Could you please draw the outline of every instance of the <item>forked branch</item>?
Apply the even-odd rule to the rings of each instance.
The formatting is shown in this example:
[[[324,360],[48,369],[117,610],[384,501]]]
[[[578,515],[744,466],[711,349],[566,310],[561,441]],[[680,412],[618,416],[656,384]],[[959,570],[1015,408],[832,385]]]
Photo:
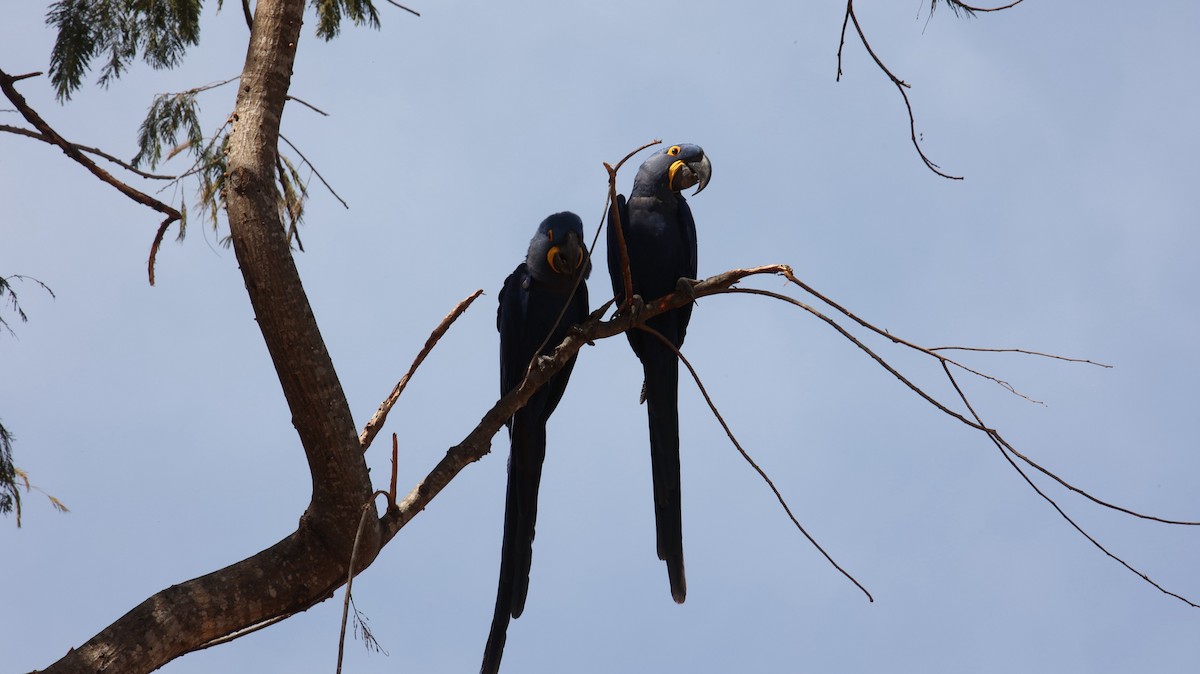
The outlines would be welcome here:
[[[437,343],[450,327],[483,292],[481,288],[460,302],[442,320],[432,333],[406,373],[399,381],[368,422],[360,435],[359,441],[364,452],[368,449],[385,422],[388,415],[416,371]],[[392,488],[391,505],[395,504],[395,486],[393,482]]]
[[[631,302],[633,295],[633,289],[630,268],[630,259],[624,235],[624,228],[617,203],[616,177],[619,170],[630,158],[647,148],[662,143],[661,139],[655,139],[630,152],[614,166],[604,162],[604,166],[608,174],[608,196],[605,211],[611,214],[611,221],[615,226],[614,230],[616,239],[618,243],[618,254],[621,264],[624,295],[624,303]],[[598,236],[598,232],[593,241],[593,249]]]
[[[653,335],[676,355],[688,370],[712,413],[742,457],[769,487],[793,524],[800,532],[825,558],[833,567],[848,579],[866,595],[869,601],[874,602],[873,596],[859,581],[836,562],[832,557],[809,533],[798,520],[787,503],[782,494],[767,474],[742,446],[717,408],[697,372],[690,362],[674,344],[660,333],[649,326],[642,325],[637,328]]]
[[[956,411],[927,392],[901,373],[886,360],[836,321],[809,305],[786,295],[765,290],[746,288],[730,288],[721,292],[763,295],[797,306],[831,326],[905,385],[940,411],[985,434],[1002,452],[1006,459],[1028,484],[1075,529],[1096,547],[1153,587],[1193,607],[1200,608],[1196,603],[1162,586],[1109,550],[1065,513],[1057,502],[1036,485],[1018,464],[1018,460],[1037,470],[1069,490],[1100,506],[1140,519],[1181,526],[1200,526],[1200,522],[1149,515],[1098,498],[1045,468],[1014,448],[997,430],[988,426],[973,407],[951,371],[952,366],[982,378],[998,383],[1026,399],[1001,380],[967,367],[941,354],[949,347],[925,348],[898,337],[867,322],[797,279],[789,267],[779,273],[796,285],[864,328],[894,343],[929,356],[937,361],[965,407],[966,413]],[[1009,352],[1106,367],[1110,366],[1083,359],[1070,358],[1021,349],[994,349],[951,347],[957,350]]]
[[[848,27],[852,24],[864,48],[878,67],[896,87],[904,102],[909,120],[911,142],[924,164],[937,175],[952,180],[963,180],[962,176],[951,175],[942,170],[939,165],[932,161],[921,146],[915,123],[915,116],[908,94],[909,85],[893,73],[876,53],[870,44],[855,12],[853,0],[847,0],[837,55],[837,69],[836,80],[840,81],[843,73],[842,66],[842,57]],[[1016,0],[1006,5],[992,8],[982,8],[968,5],[957,0],[945,0],[955,14],[964,13],[969,16],[977,12],[994,12],[1010,9],[1024,0]],[[931,13],[936,7],[939,0],[931,0]]]
[[[418,513],[468,464],[478,460],[489,452],[491,440],[506,420],[528,401],[529,397],[585,345],[634,329],[645,329],[643,322],[659,314],[682,306],[702,297],[721,294],[754,294],[769,297],[799,307],[836,330],[911,390],[943,413],[986,435],[1000,447],[1019,474],[1065,519],[1092,543],[1148,583],[1192,606],[1197,605],[1180,595],[1165,589],[1103,546],[1069,517],[1061,507],[1032,481],[1016,462],[1020,461],[1094,503],[1137,518],[1178,525],[1195,526],[1198,522],[1148,515],[1099,499],[1038,464],[1008,443],[996,429],[989,427],[971,406],[949,368],[954,367],[995,383],[1002,380],[967,367],[941,353],[951,347],[925,348],[898,337],[867,322],[798,279],[788,265],[768,265],[745,269],[734,269],[697,282],[691,289],[683,289],[649,302],[636,314],[618,313],[610,320],[603,320],[608,304],[595,312],[564,339],[550,355],[536,360],[519,386],[496,402],[479,423],[459,444],[451,448],[433,470],[380,520],[382,540],[387,541]],[[760,289],[735,287],[742,279],[765,274],[781,276],[860,326],[893,343],[922,353],[936,360],[959,395],[967,412],[957,411],[920,387],[839,322],[804,302],[782,294]],[[978,349],[967,347],[952,347],[958,350],[973,350],[1017,353],[1108,367],[1099,363],[1020,349]]]
[[[154,265],[157,252],[163,234],[170,224],[181,219],[182,215],[178,210],[124,183],[102,168],[84,154],[79,147],[63,138],[30,106],[14,86],[15,82],[33,75],[10,76],[0,69],[0,89],[22,115],[37,131],[44,139],[60,148],[67,156],[83,166],[94,175],[134,201],[167,216],[161,224],[153,244],[148,262],[149,284],[154,285]]]

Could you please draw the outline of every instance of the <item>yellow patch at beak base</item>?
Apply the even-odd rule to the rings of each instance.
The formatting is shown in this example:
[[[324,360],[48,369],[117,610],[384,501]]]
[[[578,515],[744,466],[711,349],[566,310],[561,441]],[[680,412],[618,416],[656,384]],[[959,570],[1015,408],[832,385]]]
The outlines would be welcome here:
[[[694,176],[683,160],[675,160],[668,169],[668,185],[672,190],[679,191],[689,187],[695,183]],[[682,175],[679,175],[680,171],[684,171]]]

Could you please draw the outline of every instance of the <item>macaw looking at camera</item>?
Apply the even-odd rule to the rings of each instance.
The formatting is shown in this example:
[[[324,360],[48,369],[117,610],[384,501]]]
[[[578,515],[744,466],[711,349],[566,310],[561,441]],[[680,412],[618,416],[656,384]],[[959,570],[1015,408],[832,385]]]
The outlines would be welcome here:
[[[518,387],[535,357],[548,354],[564,339],[569,329],[587,318],[589,310],[586,283],[590,270],[581,219],[572,212],[552,214],[541,223],[529,245],[526,259],[508,276],[499,295],[497,326],[500,336],[500,379],[502,395]],[[540,479],[546,450],[546,424],[565,392],[575,361],[574,356],[507,421],[511,443],[498,590],[494,615],[481,669],[482,674],[498,672],[510,619],[521,616],[527,598]]]

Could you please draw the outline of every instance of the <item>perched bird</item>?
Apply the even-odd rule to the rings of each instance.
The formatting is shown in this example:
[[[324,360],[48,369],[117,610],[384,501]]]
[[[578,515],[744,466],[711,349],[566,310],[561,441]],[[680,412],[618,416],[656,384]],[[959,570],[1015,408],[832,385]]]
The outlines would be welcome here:
[[[527,257],[506,280],[500,293],[496,324],[500,335],[500,378],[502,395],[518,387],[535,356],[549,354],[565,337],[569,328],[587,319],[589,308],[585,281],[591,270],[580,217],[568,211],[546,217],[530,242]],[[507,421],[511,442],[499,581],[494,615],[481,668],[483,674],[498,672],[510,619],[522,615],[528,591],[539,485],[546,448],[546,424],[565,390],[574,365],[574,357]]]
[[[649,157],[638,170],[628,200],[619,195],[613,209],[618,216],[628,254],[633,293],[648,302],[675,291],[682,278],[695,279],[697,272],[697,237],[692,213],[680,191],[698,185],[697,194],[709,183],[712,165],[701,147],[689,144],[672,146]],[[679,438],[677,399],[679,361],[676,353],[652,334],[635,328],[625,333],[644,370],[643,398],[647,406],[651,451],[658,556],[666,562],[672,597],[678,604],[685,601],[686,593],[682,539]],[[683,344],[692,309],[690,304],[648,319],[645,324],[662,335],[678,349]],[[618,306],[624,301],[623,267],[617,230],[610,210],[608,228],[608,266]]]

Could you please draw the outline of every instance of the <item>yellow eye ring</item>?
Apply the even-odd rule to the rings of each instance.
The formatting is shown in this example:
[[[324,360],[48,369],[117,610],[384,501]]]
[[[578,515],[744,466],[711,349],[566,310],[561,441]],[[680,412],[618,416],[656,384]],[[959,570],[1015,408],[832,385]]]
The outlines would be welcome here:
[[[552,228],[551,230],[548,230],[548,237],[550,241],[554,241],[554,236]]]
[[[667,154],[671,156],[676,156],[680,154],[681,150],[680,146],[676,145],[668,149]]]

